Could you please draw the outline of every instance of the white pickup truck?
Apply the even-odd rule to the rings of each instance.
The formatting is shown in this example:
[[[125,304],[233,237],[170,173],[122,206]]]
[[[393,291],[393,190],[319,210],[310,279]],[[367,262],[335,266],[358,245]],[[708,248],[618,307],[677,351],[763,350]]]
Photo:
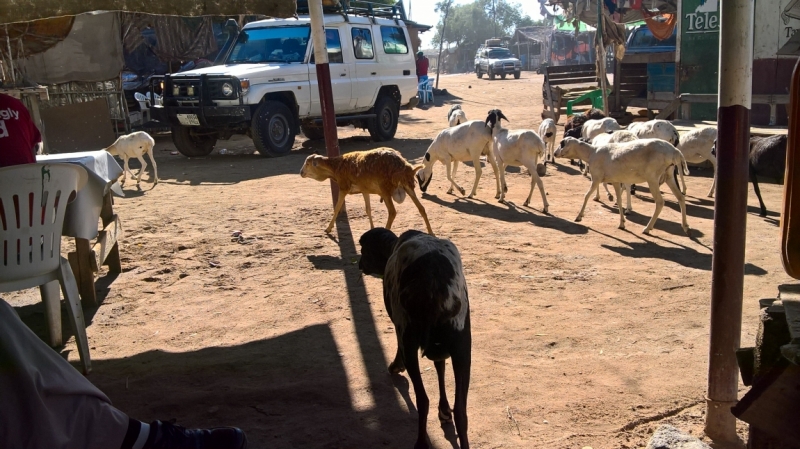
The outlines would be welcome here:
[[[310,139],[322,139],[321,109],[308,15],[301,15],[296,19],[268,19],[247,24],[220,57],[221,65],[168,75],[156,80],[150,88],[162,90],[163,104],[152,109],[154,119],[171,124],[173,140],[178,150],[186,156],[202,156],[211,153],[218,139],[227,139],[236,134],[245,134],[252,138],[258,152],[265,156],[282,156],[290,151],[300,130]],[[413,107],[418,101],[414,56],[402,9],[395,6],[381,16],[375,13],[359,15],[345,11],[324,15],[334,106],[338,125],[351,125],[368,130],[374,141],[392,140],[396,132],[400,106]]]

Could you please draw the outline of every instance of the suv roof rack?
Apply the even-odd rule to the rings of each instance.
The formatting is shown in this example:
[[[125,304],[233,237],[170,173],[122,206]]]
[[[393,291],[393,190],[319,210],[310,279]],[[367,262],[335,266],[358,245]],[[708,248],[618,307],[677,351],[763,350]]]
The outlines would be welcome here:
[[[323,13],[334,13],[343,15],[346,21],[348,15],[362,16],[372,18],[383,18],[406,21],[406,14],[402,2],[395,5],[389,5],[366,1],[332,0],[323,0]],[[309,14],[308,0],[297,0],[297,14]]]

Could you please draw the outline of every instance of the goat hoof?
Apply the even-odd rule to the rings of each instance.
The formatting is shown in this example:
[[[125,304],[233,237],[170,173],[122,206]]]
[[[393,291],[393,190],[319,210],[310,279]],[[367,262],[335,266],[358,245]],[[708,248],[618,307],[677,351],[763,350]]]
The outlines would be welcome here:
[[[686,233],[687,237],[691,237],[692,236],[691,231],[688,227],[686,228],[684,228],[684,232]]]
[[[630,209],[626,209],[623,211],[624,215],[628,215],[628,214],[633,211]]]
[[[449,423],[453,422],[452,414],[452,410],[448,407],[446,409],[442,409],[440,406],[438,413],[439,420],[445,423]]]
[[[465,189],[464,188],[460,188],[459,190],[461,194],[461,195],[465,195],[466,193]]]
[[[626,225],[622,224],[620,225],[619,225],[618,229],[623,230],[625,230],[625,226]]]
[[[529,202],[527,201],[523,203],[523,207],[527,207],[529,206]]]
[[[651,230],[647,228],[646,228],[641,232],[646,235],[650,235],[650,232]]]
[[[405,371],[405,367],[402,361],[395,360],[392,364],[389,365],[388,370],[390,374],[399,374]]]
[[[326,234],[330,234],[332,231],[332,226],[331,228],[327,228],[325,231]]]
[[[542,211],[544,214],[548,214],[548,210],[549,210],[548,206],[545,206]]]
[[[580,216],[579,216],[573,221],[577,222],[581,222],[582,221],[582,217]]]

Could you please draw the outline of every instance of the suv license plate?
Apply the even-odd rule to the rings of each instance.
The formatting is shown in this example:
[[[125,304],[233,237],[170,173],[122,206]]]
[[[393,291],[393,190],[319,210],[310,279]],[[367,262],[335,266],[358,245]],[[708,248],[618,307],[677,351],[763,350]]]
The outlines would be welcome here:
[[[200,126],[199,120],[197,114],[177,114],[177,117],[181,125],[188,126]]]

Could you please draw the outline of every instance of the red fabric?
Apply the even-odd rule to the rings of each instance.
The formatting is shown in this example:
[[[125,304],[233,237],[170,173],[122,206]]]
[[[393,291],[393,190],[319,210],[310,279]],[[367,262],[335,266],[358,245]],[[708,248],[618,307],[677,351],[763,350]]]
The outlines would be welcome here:
[[[427,76],[428,72],[429,65],[429,61],[427,57],[423,57],[416,60],[416,72],[417,76]]]
[[[33,151],[34,146],[41,141],[41,135],[33,122],[27,109],[22,102],[8,95],[0,93],[0,167],[31,163],[35,163],[35,157]]]

